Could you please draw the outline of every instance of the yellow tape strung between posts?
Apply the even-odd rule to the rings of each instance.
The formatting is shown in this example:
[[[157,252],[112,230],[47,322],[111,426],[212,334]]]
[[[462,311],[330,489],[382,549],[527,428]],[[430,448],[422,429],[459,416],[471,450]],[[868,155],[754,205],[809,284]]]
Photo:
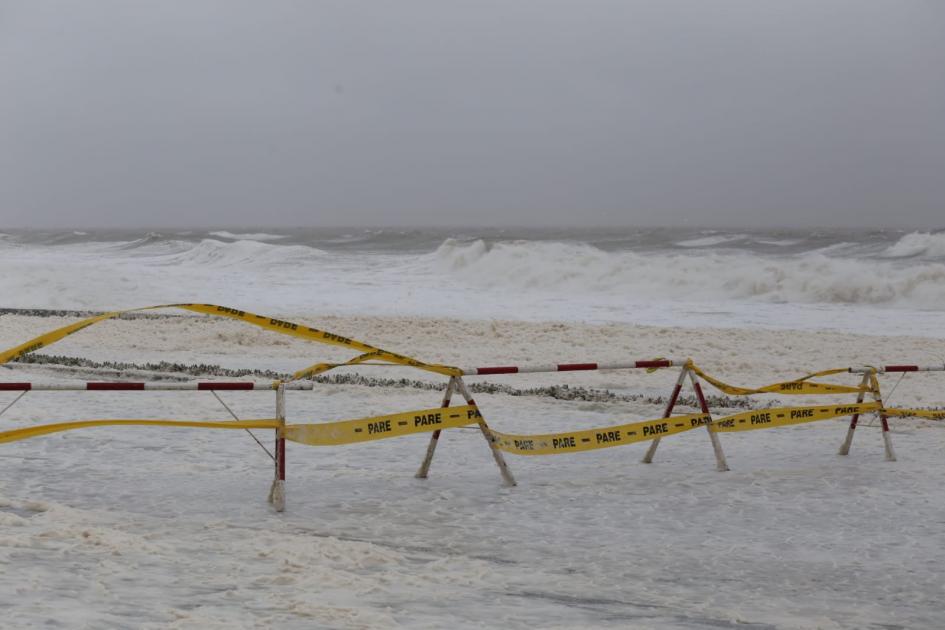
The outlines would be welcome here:
[[[52,344],[93,324],[128,313],[169,308],[174,308],[239,320],[275,332],[325,344],[346,347],[367,353],[348,362],[354,364],[372,358],[450,376],[456,376],[462,374],[459,368],[437,364],[428,364],[409,357],[378,348],[362,342],[325,331],[282,320],[227,307],[208,304],[169,304],[110,312],[88,318],[46,333],[24,343],[0,353],[0,365]],[[318,364],[294,374],[293,380],[306,377],[332,368],[335,364]]]
[[[695,365],[690,363],[690,367],[696,374],[719,390],[730,395],[749,395],[763,393],[776,393],[788,395],[807,395],[826,394],[857,393],[871,390],[867,387],[853,386],[810,382],[809,379],[848,372],[846,368],[833,369],[809,374],[796,380],[772,384],[757,388],[746,388],[730,385],[707,374]]]
[[[536,435],[517,435],[501,433],[490,429],[494,443],[500,450],[519,455],[548,455],[599,449],[625,445],[680,433],[707,424],[711,418],[708,414],[690,414],[600,428],[559,433]]]
[[[712,424],[712,430],[716,432],[733,432],[772,428],[830,419],[845,416],[879,411],[882,407],[877,403],[855,403],[846,405],[771,408],[751,411],[723,417],[715,420]]]
[[[55,433],[84,428],[110,426],[153,426],[195,428],[231,429],[277,429],[280,423],[274,419],[263,419],[232,421],[196,421],[174,420],[128,419],[100,419],[39,425],[0,432],[0,443],[12,442]]]
[[[593,429],[541,435],[510,435],[491,430],[496,445],[500,450],[519,455],[548,455],[601,449],[652,440],[680,433],[709,424],[714,432],[730,432],[772,428],[829,419],[848,415],[878,411],[881,407],[876,403],[859,403],[861,404],[766,409],[740,413],[712,420],[708,414],[692,414]]]
[[[481,420],[481,415],[475,404],[445,408],[441,407],[359,419],[327,423],[287,425],[282,433],[285,439],[303,444],[319,446],[324,445],[339,445],[377,440],[449,428],[454,428],[476,423]]]
[[[771,408],[744,412],[712,420],[709,414],[689,414],[592,429],[548,434],[526,435],[507,434],[489,429],[494,445],[501,450],[518,455],[549,455],[600,449],[647,441],[680,433],[708,424],[714,432],[733,432],[773,428],[830,419],[844,416],[877,412],[892,416],[914,416],[933,419],[945,419],[945,410],[882,408],[877,402],[842,405]],[[365,418],[324,423],[286,425],[280,432],[281,436],[293,442],[316,446],[339,445],[371,441],[465,426],[483,421],[480,411],[475,404],[444,408],[440,407]],[[40,425],[0,432],[0,444],[76,429],[106,426],[160,426],[186,428],[236,429],[281,429],[277,419],[260,419],[236,421],[207,421],[128,419],[102,419]]]
[[[939,420],[945,420],[945,410],[912,409],[904,408],[889,408],[883,410],[887,416],[909,417],[910,416]]]

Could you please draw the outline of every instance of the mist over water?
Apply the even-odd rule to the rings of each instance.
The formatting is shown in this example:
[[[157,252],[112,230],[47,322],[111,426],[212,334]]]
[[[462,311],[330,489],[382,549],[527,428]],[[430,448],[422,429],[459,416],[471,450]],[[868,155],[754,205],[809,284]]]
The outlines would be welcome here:
[[[220,229],[209,230],[127,231],[8,231],[0,236],[1,307],[105,310],[169,302],[202,301],[285,314],[347,313],[542,320],[612,321],[662,325],[827,328],[888,334],[945,335],[945,232],[798,230],[734,231],[669,228],[589,230],[479,229]]]

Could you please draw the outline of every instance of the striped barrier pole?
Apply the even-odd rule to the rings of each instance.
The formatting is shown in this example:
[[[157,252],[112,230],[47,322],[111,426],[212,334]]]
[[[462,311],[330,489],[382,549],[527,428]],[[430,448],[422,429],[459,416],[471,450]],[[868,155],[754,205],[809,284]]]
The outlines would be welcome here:
[[[92,382],[71,383],[73,384],[18,382],[0,382],[0,391],[261,391],[274,391],[278,387],[272,382],[261,382],[239,381],[235,382],[217,381],[206,381],[175,383],[118,381]],[[310,381],[284,383],[285,390],[312,390],[314,383]]]
[[[865,374],[872,371],[879,374],[886,373],[921,372],[940,371],[945,371],[945,364],[940,364],[936,365],[890,365],[878,367],[871,367],[867,366],[859,367],[851,367],[847,369],[851,373],[858,373]]]
[[[628,362],[608,363],[573,363],[551,364],[540,364],[517,366],[476,367],[472,368],[461,368],[463,376],[474,376],[512,374],[561,372],[632,369],[652,369],[685,366],[687,361],[679,360],[658,359],[654,360],[641,360]]]
[[[285,389],[284,384],[280,383],[276,390],[276,418],[279,425],[275,432],[275,467],[274,478],[269,497],[269,501],[273,506],[276,512],[282,512],[285,508],[285,440],[283,433],[285,426]]]

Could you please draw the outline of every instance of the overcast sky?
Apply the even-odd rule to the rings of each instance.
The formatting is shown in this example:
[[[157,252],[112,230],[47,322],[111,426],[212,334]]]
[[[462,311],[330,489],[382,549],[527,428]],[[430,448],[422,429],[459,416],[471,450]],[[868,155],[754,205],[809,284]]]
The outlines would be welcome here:
[[[678,224],[717,226],[880,225],[945,228],[945,0],[635,0],[311,1],[0,1],[0,226],[437,225]]]

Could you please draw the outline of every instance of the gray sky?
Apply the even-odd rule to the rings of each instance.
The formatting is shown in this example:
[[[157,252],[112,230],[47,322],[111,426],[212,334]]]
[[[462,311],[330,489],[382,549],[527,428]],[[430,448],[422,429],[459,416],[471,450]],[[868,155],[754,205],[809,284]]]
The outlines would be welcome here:
[[[945,3],[941,0],[635,0],[311,1],[123,1],[68,2],[0,0],[0,226],[116,226],[494,224],[854,225],[945,226]]]

